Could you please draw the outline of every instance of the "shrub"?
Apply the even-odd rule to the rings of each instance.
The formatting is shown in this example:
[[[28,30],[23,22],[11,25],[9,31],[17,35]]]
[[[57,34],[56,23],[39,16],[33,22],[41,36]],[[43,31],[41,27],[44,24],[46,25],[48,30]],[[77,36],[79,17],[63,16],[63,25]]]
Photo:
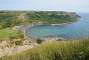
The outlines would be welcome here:
[[[38,39],[35,41],[39,44],[41,44],[43,41],[44,40]]]

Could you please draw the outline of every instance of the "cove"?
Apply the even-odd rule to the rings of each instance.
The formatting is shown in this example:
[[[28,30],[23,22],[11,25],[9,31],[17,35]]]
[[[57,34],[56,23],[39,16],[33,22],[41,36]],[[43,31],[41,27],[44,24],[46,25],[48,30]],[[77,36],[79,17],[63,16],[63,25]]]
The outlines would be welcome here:
[[[59,37],[67,39],[78,39],[85,38],[89,37],[89,13],[80,13],[78,14],[82,17],[76,22],[74,22],[70,24],[58,25],[52,26],[54,25],[38,25],[31,27],[30,28],[26,30],[26,34],[31,37],[34,38],[39,38],[52,37]]]

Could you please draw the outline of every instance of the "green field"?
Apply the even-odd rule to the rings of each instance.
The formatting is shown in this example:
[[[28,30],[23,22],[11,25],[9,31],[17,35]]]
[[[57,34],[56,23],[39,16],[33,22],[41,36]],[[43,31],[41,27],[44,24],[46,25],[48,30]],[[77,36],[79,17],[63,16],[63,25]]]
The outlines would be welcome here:
[[[13,30],[9,28],[10,29],[6,28],[8,29],[4,29],[0,30],[0,36],[1,40],[3,38],[11,38],[11,37],[15,38],[19,38],[21,35],[21,33],[17,31]]]

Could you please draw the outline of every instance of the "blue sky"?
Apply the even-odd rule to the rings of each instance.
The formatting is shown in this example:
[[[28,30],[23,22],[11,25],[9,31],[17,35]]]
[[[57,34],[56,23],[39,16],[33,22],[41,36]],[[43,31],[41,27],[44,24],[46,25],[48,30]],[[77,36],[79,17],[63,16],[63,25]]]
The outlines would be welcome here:
[[[51,11],[49,10],[53,11],[55,10],[58,11],[68,11],[81,12],[89,12],[89,0],[0,0],[0,10],[39,10],[46,11],[44,10],[49,11],[47,10]]]

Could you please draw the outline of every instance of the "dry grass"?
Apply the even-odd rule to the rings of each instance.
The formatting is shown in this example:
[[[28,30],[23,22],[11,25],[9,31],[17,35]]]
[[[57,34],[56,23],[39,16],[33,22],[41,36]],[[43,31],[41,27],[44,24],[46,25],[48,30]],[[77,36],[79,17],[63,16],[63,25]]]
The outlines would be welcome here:
[[[0,58],[0,60],[89,60],[89,39],[85,39],[87,40],[79,40],[65,41],[56,41],[46,42],[42,43],[39,47],[34,48],[23,52],[22,53],[7,57],[7,56]]]

